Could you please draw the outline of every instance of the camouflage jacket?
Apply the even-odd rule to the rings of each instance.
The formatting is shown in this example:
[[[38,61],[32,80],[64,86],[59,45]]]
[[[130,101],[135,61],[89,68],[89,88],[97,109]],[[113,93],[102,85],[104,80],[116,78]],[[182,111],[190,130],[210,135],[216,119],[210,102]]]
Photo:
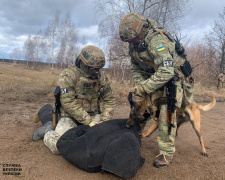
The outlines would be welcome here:
[[[225,73],[220,73],[218,77],[218,80],[222,82],[225,82]]]
[[[113,115],[113,112],[115,104],[115,98],[113,93],[111,89],[109,80],[104,72],[102,71],[99,72],[99,76],[96,78],[94,78],[84,72],[79,68],[74,65],[61,72],[59,77],[58,84],[61,89],[61,94],[60,98],[61,104],[61,116],[66,116],[70,117],[76,121],[85,125],[89,124],[91,120],[91,116],[101,113],[101,121],[105,121],[111,119]],[[102,100],[103,104],[102,112],[100,112],[100,104]]]
[[[166,36],[162,36],[161,34],[156,32],[152,29],[150,29],[142,42],[137,46],[131,45],[131,43],[129,47],[129,51],[131,58],[131,70],[135,83],[139,84],[139,82],[147,93],[151,93],[153,92],[167,83],[174,75],[176,70],[180,76],[181,73],[179,69],[180,65],[186,61],[182,57],[177,54],[175,50],[175,41],[173,41]]]

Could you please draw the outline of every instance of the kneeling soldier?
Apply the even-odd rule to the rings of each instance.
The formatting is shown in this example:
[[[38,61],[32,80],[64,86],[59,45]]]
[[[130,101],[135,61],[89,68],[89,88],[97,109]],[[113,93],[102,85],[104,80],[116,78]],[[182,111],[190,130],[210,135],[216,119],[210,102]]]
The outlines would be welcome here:
[[[35,131],[32,138],[35,141],[39,140],[44,138],[44,142],[47,147],[55,154],[59,154],[57,149],[56,144],[59,138],[68,130],[80,124],[86,125],[93,126],[99,123],[112,119],[115,102],[115,98],[111,88],[109,80],[104,72],[100,70],[105,64],[105,56],[102,50],[94,46],[91,45],[84,47],[72,66],[62,71],[59,77],[58,84],[60,88],[60,102],[61,104],[59,121],[54,131],[53,129],[51,120]],[[100,106],[100,101],[103,102],[103,107],[101,113]]]

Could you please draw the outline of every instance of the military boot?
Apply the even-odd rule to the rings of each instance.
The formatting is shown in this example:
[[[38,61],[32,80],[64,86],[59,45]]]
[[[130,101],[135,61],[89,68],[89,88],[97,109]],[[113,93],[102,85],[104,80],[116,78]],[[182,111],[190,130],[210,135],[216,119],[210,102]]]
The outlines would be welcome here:
[[[160,154],[156,156],[153,166],[159,168],[168,166],[171,162],[172,164],[172,157],[171,156],[167,156],[163,154]]]
[[[44,138],[44,135],[49,131],[54,130],[53,126],[52,125],[52,121],[49,121],[45,123],[44,126],[41,127],[35,130],[32,136],[33,141],[37,141]]]

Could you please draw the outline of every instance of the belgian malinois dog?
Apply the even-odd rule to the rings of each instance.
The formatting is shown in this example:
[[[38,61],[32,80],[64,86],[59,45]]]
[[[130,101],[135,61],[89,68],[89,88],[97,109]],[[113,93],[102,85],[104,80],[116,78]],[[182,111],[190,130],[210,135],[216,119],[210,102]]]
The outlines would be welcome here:
[[[133,93],[130,93],[128,97],[131,107],[130,115],[126,125],[128,128],[133,126],[136,123],[142,123],[152,118],[156,120],[155,121],[153,125],[146,131],[140,134],[143,138],[148,136],[155,131],[158,127],[158,116],[159,112],[157,112],[159,108],[157,106],[157,99],[163,95],[161,94],[154,93],[151,97],[147,95],[145,96],[147,97],[140,97],[136,96],[135,97]],[[182,124],[187,121],[190,121],[199,139],[201,145],[202,153],[203,156],[208,156],[208,155],[205,148],[203,138],[201,132],[201,125],[200,127],[201,117],[200,110],[204,111],[208,111],[212,109],[215,105],[216,104],[216,100],[214,96],[212,96],[212,101],[208,104],[204,106],[198,104],[194,101],[189,105],[188,106],[179,108],[176,113],[177,121],[177,131],[181,124]]]

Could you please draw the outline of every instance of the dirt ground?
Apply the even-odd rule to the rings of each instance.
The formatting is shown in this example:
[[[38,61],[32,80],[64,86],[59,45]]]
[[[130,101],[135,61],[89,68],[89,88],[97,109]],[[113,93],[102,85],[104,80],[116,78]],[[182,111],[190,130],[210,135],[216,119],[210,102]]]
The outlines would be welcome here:
[[[88,173],[77,168],[68,162],[59,155],[53,155],[48,148],[44,146],[43,141],[33,142],[31,138],[33,131],[40,126],[40,122],[36,124],[33,121],[33,115],[43,104],[48,102],[40,101],[31,103],[27,102],[9,103],[0,104],[0,162],[1,172],[0,179],[33,179],[42,180],[50,179],[65,180],[69,179],[86,180],[103,180],[122,179],[114,175],[107,173]],[[158,169],[152,166],[155,157],[158,153],[157,138],[157,131],[147,138],[142,138],[141,154],[146,160],[144,165],[138,171],[133,180],[160,179],[158,180],[171,179],[185,179],[189,180],[197,179],[201,180],[212,179],[225,179],[225,158],[224,154],[225,146],[225,102],[217,102],[216,106],[210,112],[202,112],[202,132],[205,144],[209,157],[205,157],[200,154],[201,150],[198,138],[194,130],[189,122],[181,126],[178,132],[178,136],[176,139],[176,151],[173,162],[169,167]],[[21,170],[21,176],[9,175],[3,175],[3,171],[6,166],[11,164],[16,164]],[[120,105],[117,106],[114,118],[127,118],[129,113],[129,105]],[[149,121],[147,127],[153,122]]]

